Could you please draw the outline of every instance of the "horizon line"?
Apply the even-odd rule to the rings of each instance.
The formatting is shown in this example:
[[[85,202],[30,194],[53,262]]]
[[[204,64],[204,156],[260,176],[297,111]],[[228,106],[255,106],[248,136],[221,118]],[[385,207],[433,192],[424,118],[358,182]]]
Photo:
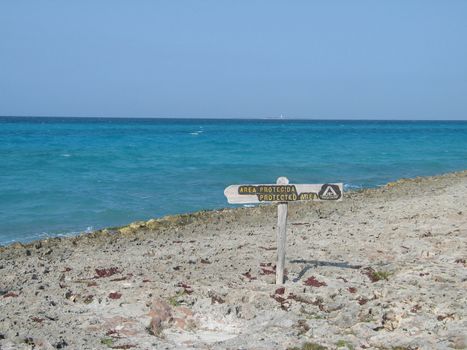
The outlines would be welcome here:
[[[467,119],[404,119],[390,118],[376,119],[352,117],[344,118],[336,118],[292,117],[283,117],[285,118],[277,117],[181,117],[175,116],[171,117],[159,116],[136,116],[132,117],[116,116],[65,116],[24,115],[0,115],[0,118],[17,118],[21,119],[33,118],[56,119],[64,118],[75,119],[132,119],[136,120],[139,119],[168,120],[172,119],[183,120],[258,120],[281,121],[462,121],[467,121]]]

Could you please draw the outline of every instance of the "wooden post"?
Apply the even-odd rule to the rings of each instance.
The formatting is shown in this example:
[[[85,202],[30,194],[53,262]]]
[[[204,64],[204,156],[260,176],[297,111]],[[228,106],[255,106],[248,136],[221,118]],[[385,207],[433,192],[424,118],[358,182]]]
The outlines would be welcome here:
[[[287,212],[288,208],[288,202],[280,202],[278,205],[278,212],[277,245],[277,253],[276,276],[276,284],[281,286],[284,282],[284,270],[285,260],[286,238]],[[285,177],[278,177],[276,184],[281,185],[285,185],[289,184],[289,180]]]
[[[276,284],[280,285],[284,284],[285,253],[286,245],[286,229],[287,221],[288,201],[342,201],[343,195],[343,183],[311,184],[297,184],[289,185],[289,180],[285,177],[279,177],[275,184],[263,184],[255,185],[251,184],[237,185],[231,185],[224,189],[224,194],[230,204],[237,204],[274,202],[278,203],[277,246]]]

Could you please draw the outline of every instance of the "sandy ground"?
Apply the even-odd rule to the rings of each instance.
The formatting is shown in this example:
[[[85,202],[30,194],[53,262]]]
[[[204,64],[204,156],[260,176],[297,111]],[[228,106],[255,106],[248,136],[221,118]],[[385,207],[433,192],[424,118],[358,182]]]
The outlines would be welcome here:
[[[205,212],[135,223],[123,228],[114,228],[72,238],[50,239],[25,245],[17,244],[0,248],[0,349],[337,349],[467,349],[467,171],[436,177],[402,180],[377,189],[348,193],[341,203],[309,203],[289,205],[289,217],[286,264],[287,280],[282,289],[274,284],[276,209],[272,206]]]

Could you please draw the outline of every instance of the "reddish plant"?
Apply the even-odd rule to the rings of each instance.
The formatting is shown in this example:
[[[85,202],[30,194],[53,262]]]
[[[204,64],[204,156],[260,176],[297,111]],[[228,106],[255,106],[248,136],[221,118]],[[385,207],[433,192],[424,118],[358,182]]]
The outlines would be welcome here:
[[[357,292],[357,289],[354,287],[348,287],[348,291],[353,294]]]
[[[257,279],[257,278],[252,276],[250,272],[250,270],[248,271],[247,272],[242,274],[242,276],[246,277],[249,281]]]
[[[268,275],[275,274],[275,270],[271,270],[266,268],[261,268],[260,276],[261,275]]]
[[[275,293],[270,297],[272,298],[280,304],[282,310],[287,310],[290,308],[291,304],[291,302],[285,298],[283,297],[285,293],[285,287],[281,287],[277,289],[276,288]]]
[[[95,278],[100,278],[109,277],[113,275],[122,272],[116,267],[110,267],[112,268],[95,269],[96,274]]]
[[[187,294],[191,294],[193,291],[192,287],[185,283],[180,282],[179,284],[178,282],[178,286],[182,288],[183,288],[184,292]]]
[[[120,299],[122,295],[121,293],[116,292],[112,292],[107,296],[111,299]]]
[[[275,294],[278,295],[284,295],[285,291],[285,287],[281,287],[277,289],[276,288]]]
[[[441,315],[437,316],[437,320],[440,321],[442,321],[446,319],[450,319],[453,318],[454,314],[455,313],[450,313],[452,314]]]
[[[359,297],[357,300],[357,302],[361,305],[363,305],[367,303],[368,301],[369,300],[363,297]]]
[[[18,297],[18,294],[12,291],[9,292],[3,295],[3,298],[14,297]]]
[[[321,282],[317,280],[314,276],[311,276],[311,277],[306,280],[305,280],[304,284],[307,286],[318,287],[326,286],[328,285],[324,282]]]
[[[274,294],[274,295],[271,296],[273,299],[282,304],[283,303],[287,300],[286,299],[280,296]]]
[[[276,270],[276,266],[271,263],[260,263],[260,268],[261,270],[260,275],[268,275],[275,274]]]
[[[290,307],[291,303],[287,299],[280,296],[276,294],[274,294],[270,296],[272,298],[280,304],[281,309],[286,310],[288,310]]]

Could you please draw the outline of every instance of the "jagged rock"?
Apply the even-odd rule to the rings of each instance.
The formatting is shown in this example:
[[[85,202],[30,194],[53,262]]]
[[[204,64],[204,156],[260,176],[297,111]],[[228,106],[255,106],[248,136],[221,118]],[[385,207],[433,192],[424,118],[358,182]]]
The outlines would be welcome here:
[[[146,222],[146,227],[151,230],[154,230],[160,227],[160,225],[159,221],[154,219],[150,219],[150,220]]]
[[[391,310],[383,314],[383,317],[382,322],[383,326],[386,330],[391,331],[395,330],[399,325],[401,319],[400,315],[396,314],[395,312]]]
[[[155,335],[160,336],[164,328],[167,327],[172,320],[172,311],[170,306],[163,300],[159,298],[153,300],[151,305],[149,314],[151,317],[149,328],[152,334]]]
[[[127,226],[127,227],[120,228],[119,231],[121,234],[125,235],[129,235],[134,233],[135,232],[132,228]]]
[[[60,349],[60,348],[52,346],[48,340],[44,338],[37,338],[39,339],[34,339],[34,343],[35,349],[42,350],[49,350]]]
[[[134,222],[129,225],[129,228],[133,230],[138,230],[136,229],[142,228],[146,226],[146,223],[143,221],[136,221],[138,222]]]

